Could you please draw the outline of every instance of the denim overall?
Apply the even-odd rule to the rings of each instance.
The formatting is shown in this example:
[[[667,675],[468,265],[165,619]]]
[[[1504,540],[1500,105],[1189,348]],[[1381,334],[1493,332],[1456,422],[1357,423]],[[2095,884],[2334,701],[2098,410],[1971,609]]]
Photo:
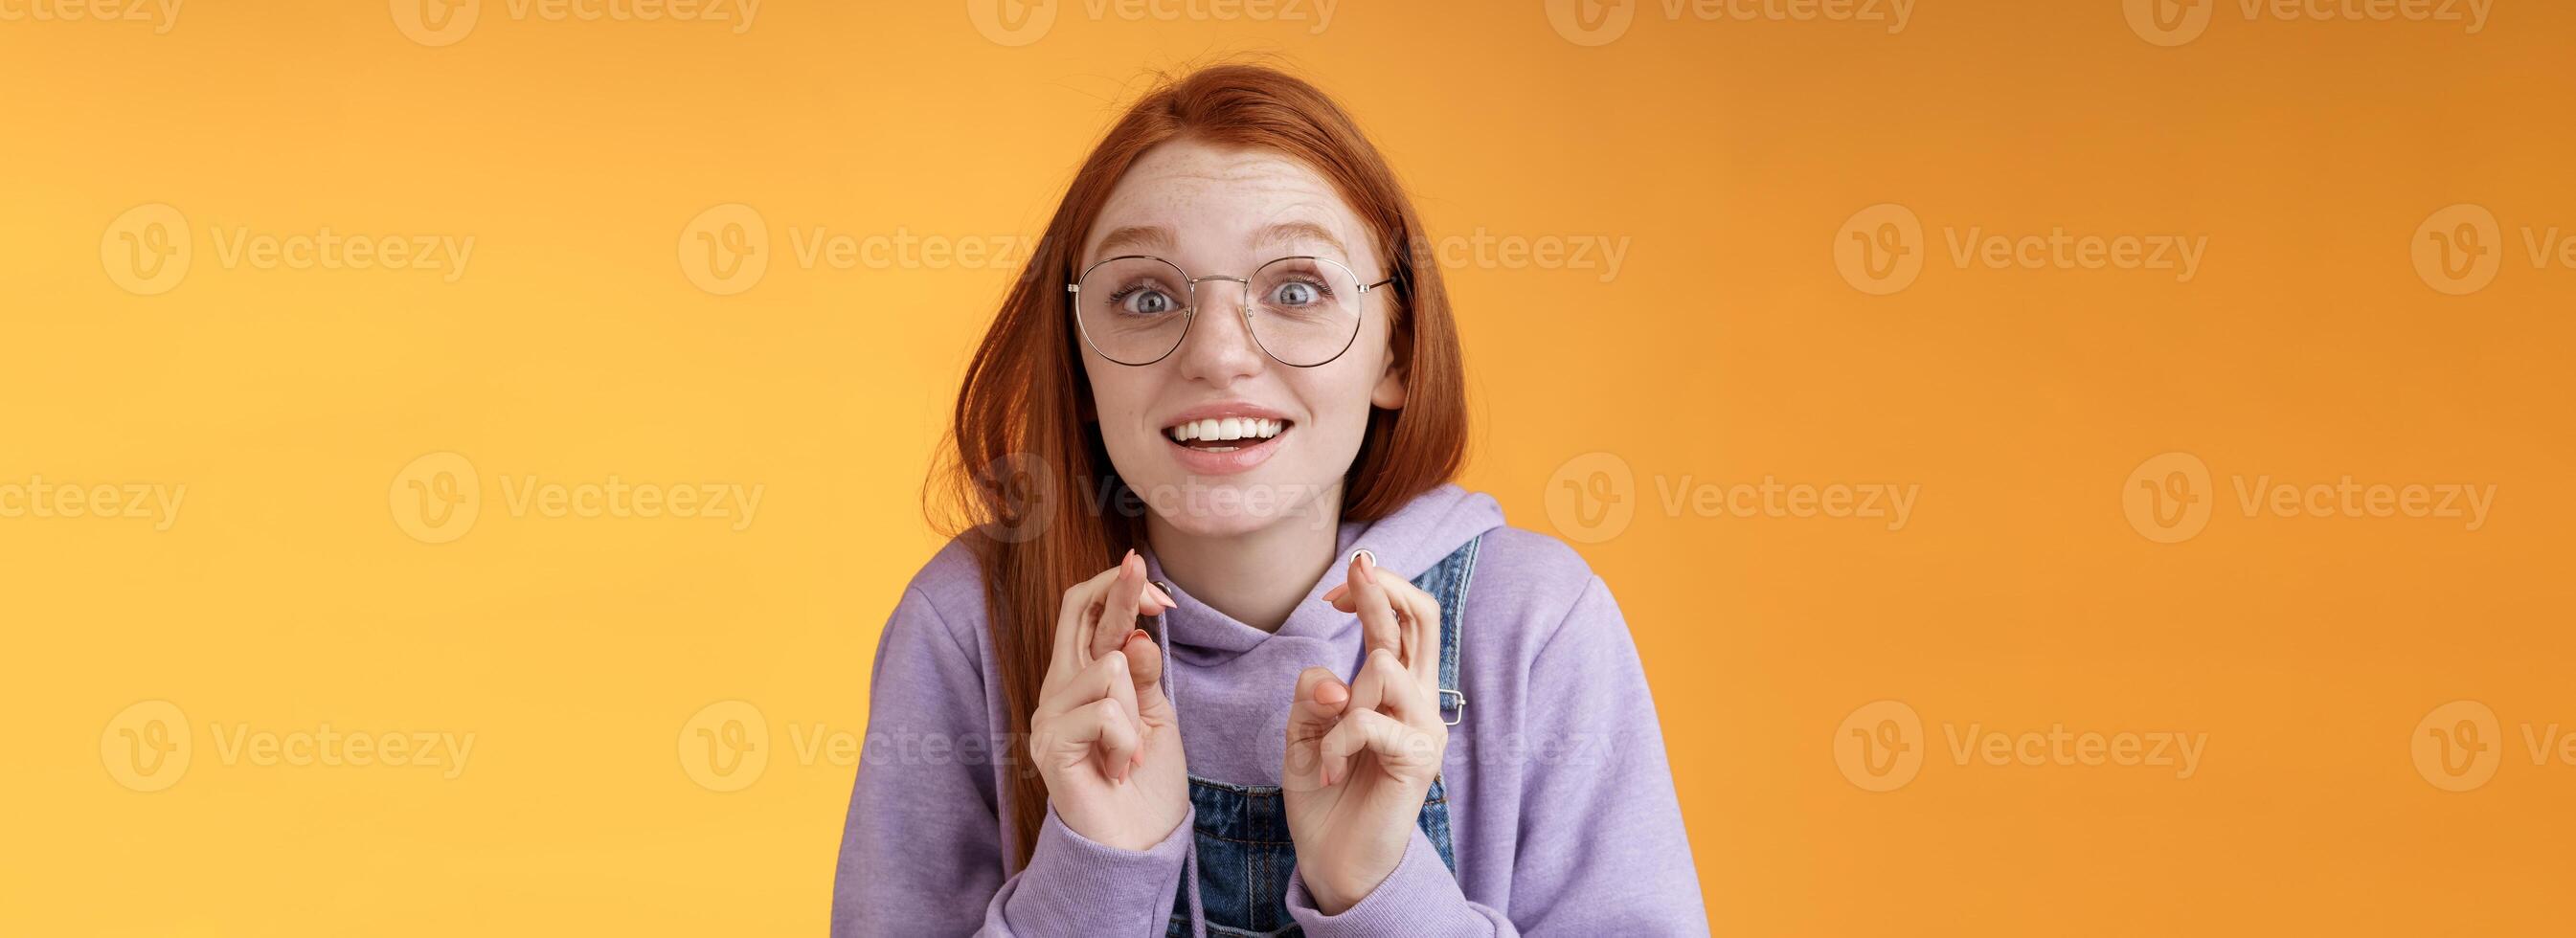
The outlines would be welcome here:
[[[1302,935],[1285,906],[1286,891],[1296,860],[1280,787],[1234,785],[1189,775],[1188,782],[1194,812],[1194,883],[1187,868],[1166,933],[1169,938],[1193,936],[1188,906],[1195,891],[1205,915],[1206,934],[1226,937]],[[1441,613],[1438,699],[1444,723],[1461,721],[1466,701],[1459,689],[1459,639],[1466,596],[1481,538],[1468,542],[1412,582],[1437,600]],[[1444,777],[1434,777],[1417,822],[1454,876],[1456,870]]]

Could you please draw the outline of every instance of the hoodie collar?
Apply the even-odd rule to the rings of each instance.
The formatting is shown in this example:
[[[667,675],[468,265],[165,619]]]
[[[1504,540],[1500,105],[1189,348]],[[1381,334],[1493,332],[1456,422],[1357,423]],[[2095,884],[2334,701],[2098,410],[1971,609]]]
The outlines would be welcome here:
[[[1378,565],[1409,579],[1419,576],[1465,543],[1504,523],[1498,503],[1487,494],[1469,492],[1454,484],[1445,484],[1419,495],[1392,514],[1373,522],[1344,522],[1337,528],[1335,562],[1310,589],[1275,635],[1330,639],[1358,627],[1356,616],[1333,608],[1320,597],[1342,581],[1342,563],[1360,549],[1370,550]],[[1165,586],[1179,604],[1161,618],[1171,647],[1182,656],[1203,663],[1222,660],[1248,651],[1274,636],[1201,603],[1168,579],[1150,545],[1140,546],[1150,578]]]

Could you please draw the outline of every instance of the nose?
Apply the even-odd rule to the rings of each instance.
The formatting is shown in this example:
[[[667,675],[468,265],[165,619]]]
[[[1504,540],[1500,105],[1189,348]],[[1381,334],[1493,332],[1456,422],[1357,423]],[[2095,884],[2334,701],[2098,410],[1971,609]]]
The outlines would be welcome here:
[[[1247,284],[1230,277],[1208,277],[1195,288],[1196,311],[1182,346],[1175,353],[1183,377],[1221,387],[1238,378],[1257,374],[1266,366],[1267,358],[1250,333],[1247,318]]]

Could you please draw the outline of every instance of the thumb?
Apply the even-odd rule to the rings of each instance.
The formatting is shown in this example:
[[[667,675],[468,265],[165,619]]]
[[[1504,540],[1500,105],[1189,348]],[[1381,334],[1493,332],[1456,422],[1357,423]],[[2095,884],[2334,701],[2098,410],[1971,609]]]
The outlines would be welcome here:
[[[1325,667],[1308,667],[1301,673],[1285,730],[1284,764],[1282,768],[1283,783],[1290,791],[1307,792],[1318,790],[1324,784],[1322,743],[1341,719],[1350,699],[1349,690]]]
[[[1170,713],[1170,704],[1161,687],[1163,660],[1160,648],[1143,629],[1133,629],[1118,650],[1126,657],[1140,711],[1139,716],[1150,722],[1161,723]]]
[[[1302,743],[1310,744],[1318,740],[1338,723],[1350,700],[1350,690],[1329,669],[1311,665],[1300,674],[1287,726],[1288,743],[1293,746]]]

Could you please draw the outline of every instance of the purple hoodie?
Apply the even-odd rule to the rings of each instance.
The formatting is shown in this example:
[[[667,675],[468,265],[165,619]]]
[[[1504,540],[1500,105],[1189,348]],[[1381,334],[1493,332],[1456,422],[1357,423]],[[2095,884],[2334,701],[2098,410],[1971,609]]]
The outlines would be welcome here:
[[[1454,877],[1418,827],[1398,867],[1367,897],[1340,915],[1322,915],[1293,875],[1286,904],[1307,935],[1705,935],[1708,924],[1651,697],[1632,638],[1607,588],[1576,553],[1554,538],[1507,526],[1493,498],[1444,484],[1373,524],[1342,524],[1337,556],[1367,547],[1380,565],[1410,580],[1470,540],[1483,535],[1460,635],[1460,688],[1470,703],[1451,735],[1444,768],[1458,872]],[[1010,870],[1001,754],[1016,751],[989,646],[981,568],[966,545],[952,541],[915,576],[885,626],[872,675],[868,736],[841,845],[832,918],[833,935],[1163,935],[1194,843],[1192,818],[1151,849],[1130,852],[1086,839],[1048,812],[1026,869]],[[1178,714],[1189,774],[1239,785],[1279,785],[1295,677],[1307,665],[1326,665],[1349,681],[1362,658],[1359,622],[1319,598],[1343,578],[1336,565],[1275,634],[1252,628],[1171,589],[1179,605],[1164,616],[1165,686]],[[1142,548],[1154,580],[1165,577],[1157,560]]]

